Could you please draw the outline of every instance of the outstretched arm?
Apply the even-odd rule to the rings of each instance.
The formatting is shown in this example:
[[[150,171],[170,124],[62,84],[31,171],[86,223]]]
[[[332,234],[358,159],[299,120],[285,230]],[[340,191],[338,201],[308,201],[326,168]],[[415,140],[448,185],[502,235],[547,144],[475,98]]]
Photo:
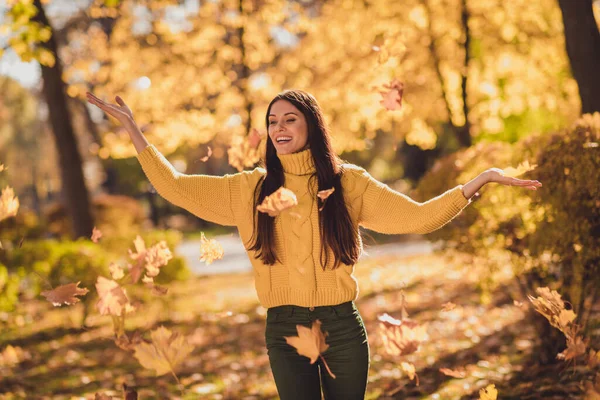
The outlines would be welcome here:
[[[538,181],[522,180],[503,176],[498,169],[489,169],[464,185],[458,185],[442,194],[423,203],[417,202],[405,195],[376,180],[365,171],[361,175],[366,181],[362,207],[358,223],[366,228],[382,233],[391,234],[419,233],[424,234],[437,230],[455,218],[471,201],[471,197],[486,183],[495,182],[507,185],[527,187],[533,190],[542,185]]]
[[[137,157],[146,175],[159,194],[168,201],[187,210],[202,219],[223,225],[236,225],[235,204],[240,201],[240,174],[220,176],[198,175],[188,175],[177,172],[169,161],[152,145],[148,142],[135,122],[131,111],[120,97],[116,96],[117,105],[105,102],[88,92],[88,101],[115,118],[126,128],[138,153]]]

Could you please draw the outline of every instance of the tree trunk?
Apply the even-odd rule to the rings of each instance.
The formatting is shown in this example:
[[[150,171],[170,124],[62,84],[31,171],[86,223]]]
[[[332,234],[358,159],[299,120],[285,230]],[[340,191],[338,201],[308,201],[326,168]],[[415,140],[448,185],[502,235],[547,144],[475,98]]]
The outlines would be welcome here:
[[[78,150],[77,141],[72,124],[71,117],[67,104],[65,85],[62,79],[62,67],[58,53],[57,44],[53,35],[49,41],[41,44],[54,55],[56,62],[52,67],[42,65],[43,93],[49,109],[49,117],[59,156],[59,163],[61,171],[62,190],[64,194],[66,212],[70,218],[73,234],[75,238],[91,235],[94,224],[91,212],[89,196],[83,173],[81,157]],[[40,0],[35,0],[34,4],[38,9],[38,13],[32,20],[46,26],[51,27]]]
[[[600,34],[593,12],[592,0],[558,0],[562,13],[567,54],[569,58],[573,76],[578,84],[582,107],[581,113],[592,113],[600,110]]]

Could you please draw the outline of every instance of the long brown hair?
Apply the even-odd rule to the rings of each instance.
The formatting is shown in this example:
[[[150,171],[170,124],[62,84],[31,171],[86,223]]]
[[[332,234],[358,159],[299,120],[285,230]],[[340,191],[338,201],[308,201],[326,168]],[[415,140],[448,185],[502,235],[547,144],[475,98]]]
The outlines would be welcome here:
[[[334,187],[335,191],[330,195],[319,213],[319,227],[322,246],[321,247],[320,262],[324,270],[329,263],[330,248],[335,258],[334,269],[342,262],[347,265],[355,265],[360,255],[360,239],[353,225],[344,199],[341,178],[344,172],[342,161],[334,152],[331,144],[330,133],[326,125],[321,108],[313,95],[300,90],[286,90],[275,97],[270,103],[267,110],[265,120],[267,131],[269,127],[268,117],[272,106],[276,101],[283,100],[288,101],[304,114],[307,123],[308,141],[316,171],[310,177],[309,186],[312,196],[316,197],[316,193],[312,193],[314,179],[317,179],[319,191]],[[275,253],[274,224],[275,217],[256,211],[256,207],[269,195],[285,184],[284,171],[271,138],[267,135],[266,155],[263,162],[266,174],[258,183],[255,189],[253,209],[255,213],[251,250],[257,251],[256,258],[260,258],[264,264],[271,265],[280,260]]]

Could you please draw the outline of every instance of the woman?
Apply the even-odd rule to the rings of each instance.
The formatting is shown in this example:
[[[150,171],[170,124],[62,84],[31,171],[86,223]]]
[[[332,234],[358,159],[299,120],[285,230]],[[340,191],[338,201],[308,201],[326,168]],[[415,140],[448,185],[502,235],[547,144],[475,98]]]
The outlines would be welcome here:
[[[88,101],[119,120],[129,132],[144,171],[161,196],[201,218],[219,224],[237,226],[254,269],[256,291],[261,304],[267,308],[266,341],[271,367],[281,399],[321,399],[321,388],[326,399],[364,399],[369,365],[369,347],[362,319],[354,303],[358,294],[358,286],[352,272],[362,250],[358,225],[387,234],[428,233],[441,227],[458,215],[470,202],[470,198],[486,183],[493,182],[536,189],[541,182],[505,177],[499,169],[487,170],[465,185],[459,185],[424,203],[418,203],[373,178],[364,168],[342,162],[334,153],[321,109],[313,96],[301,90],[288,90],[276,96],[267,107],[266,122],[268,134],[264,167],[225,176],[187,175],[179,173],[143,136],[133,119],[131,111],[119,96],[115,97],[118,105],[109,104],[88,93]],[[320,360],[313,364],[287,343],[284,337],[297,335],[296,324],[309,326],[317,319],[321,321],[329,348],[322,354],[336,379],[326,372]],[[255,211],[265,197],[284,185],[296,194],[299,204],[275,217]],[[317,198],[317,191],[335,189],[325,201]]]

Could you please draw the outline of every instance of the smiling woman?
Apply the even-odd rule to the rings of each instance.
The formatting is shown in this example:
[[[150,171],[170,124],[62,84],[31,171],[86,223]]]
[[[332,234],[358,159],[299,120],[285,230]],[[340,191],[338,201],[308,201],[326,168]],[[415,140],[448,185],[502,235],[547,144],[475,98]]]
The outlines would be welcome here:
[[[88,100],[121,121],[130,134],[143,169],[158,193],[173,204],[183,207],[200,218],[220,224],[237,226],[254,270],[256,292],[262,305],[268,309],[265,334],[269,358],[281,400],[321,398],[321,389],[329,400],[362,400],[365,396],[369,363],[369,346],[363,321],[354,303],[358,295],[358,285],[353,269],[363,249],[359,226],[386,234],[427,233],[438,229],[454,219],[470,202],[469,197],[484,184],[492,181],[535,189],[540,183],[503,176],[500,170],[490,169],[464,185],[459,185],[424,203],[420,203],[376,180],[364,168],[344,162],[333,151],[330,134],[321,109],[313,95],[300,90],[287,90],[277,95],[268,106],[265,118],[268,134],[263,166],[253,170],[224,176],[190,175],[179,173],[154,146],[149,144],[133,120],[132,112],[118,95],[117,105],[109,104],[88,93]],[[309,326],[318,320],[322,321],[322,329],[327,332],[327,348],[322,355],[335,377],[328,375],[321,359],[314,362],[297,352],[284,338],[296,335],[297,324]],[[256,211],[263,200],[284,186],[296,195],[298,204],[273,216]],[[319,193],[330,193],[321,207]]]
[[[301,111],[296,108],[293,104],[285,100],[279,100],[272,104],[268,117],[268,133],[275,146],[278,154],[289,154],[306,149],[308,142],[308,133],[306,119]]]

